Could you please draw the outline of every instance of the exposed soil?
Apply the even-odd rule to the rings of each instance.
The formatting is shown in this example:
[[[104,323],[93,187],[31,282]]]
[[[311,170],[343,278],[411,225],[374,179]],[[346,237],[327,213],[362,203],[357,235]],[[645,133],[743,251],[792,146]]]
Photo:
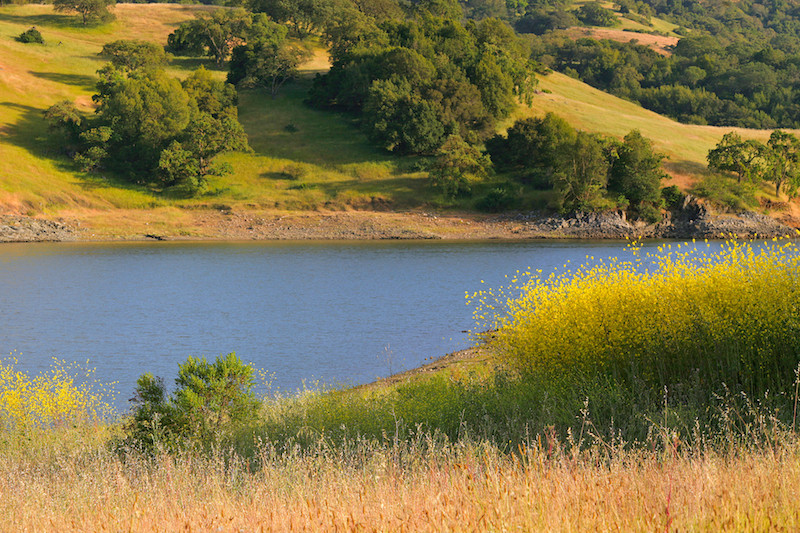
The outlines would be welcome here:
[[[704,204],[690,196],[683,206],[669,213],[657,224],[629,221],[622,212],[579,213],[563,216],[531,212],[496,215],[468,214],[442,214],[430,212],[326,211],[291,212],[239,210],[228,207],[215,209],[181,210],[178,217],[172,212],[149,211],[121,212],[101,225],[90,218],[75,216],[50,220],[10,215],[0,216],[0,242],[90,240],[377,240],[404,239],[462,239],[466,240],[571,238],[576,239],[673,238],[769,237],[795,234],[794,228],[800,226],[800,218],[793,204],[764,206],[774,210],[775,218],[752,212],[737,214],[714,214]]]
[[[574,39],[585,37],[591,37],[597,39],[607,39],[625,43],[635,41],[639,44],[649,47],[660,54],[667,56],[671,55],[672,47],[677,44],[680,38],[675,37],[655,35],[615,29],[603,28],[592,28],[574,27],[566,30],[567,35]]]

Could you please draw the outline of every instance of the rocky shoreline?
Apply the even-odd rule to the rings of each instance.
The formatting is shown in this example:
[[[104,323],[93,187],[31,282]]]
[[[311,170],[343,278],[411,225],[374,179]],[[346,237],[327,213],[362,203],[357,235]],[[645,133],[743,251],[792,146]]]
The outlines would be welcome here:
[[[59,242],[80,240],[79,235],[74,229],[60,222],[22,216],[2,215],[0,219],[0,242]]]
[[[0,242],[32,242],[118,240],[381,240],[408,239],[510,239],[612,239],[643,238],[647,239],[738,238],[767,238],[797,234],[795,228],[768,216],[752,212],[737,214],[719,214],[710,212],[703,203],[688,195],[681,206],[668,212],[660,222],[652,224],[628,220],[624,212],[576,213],[564,216],[543,214],[536,212],[496,215],[375,212],[361,211],[276,213],[209,209],[198,213],[178,230],[165,229],[122,235],[93,234],[79,221],[56,221],[13,215],[0,216]],[[192,230],[187,236],[186,227]]]

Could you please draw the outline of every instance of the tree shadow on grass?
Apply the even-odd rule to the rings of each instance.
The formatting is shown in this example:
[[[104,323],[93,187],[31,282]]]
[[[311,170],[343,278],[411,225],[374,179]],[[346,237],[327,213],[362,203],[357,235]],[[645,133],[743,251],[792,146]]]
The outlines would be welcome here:
[[[671,173],[689,175],[694,175],[699,177],[708,173],[707,166],[695,161],[683,160],[676,161],[666,161],[664,164],[665,169]]]
[[[72,14],[48,13],[21,15],[10,13],[4,13],[0,12],[0,21],[24,25],[48,27],[66,29],[64,28],[77,29],[89,28],[95,26],[90,23],[84,26],[79,16]]]
[[[209,57],[192,57],[178,56],[172,58],[169,62],[168,67],[182,70],[193,71],[203,66],[207,70],[212,71],[227,72],[227,67],[217,65],[213,59]]]
[[[58,170],[71,174],[76,178],[76,184],[85,190],[90,191],[106,188],[113,188],[138,191],[152,196],[157,197],[155,193],[147,187],[131,183],[111,173],[105,172],[93,175],[79,172],[71,157],[64,149],[64,142],[57,132],[50,131],[41,109],[12,102],[0,102],[0,106],[17,109],[20,113],[19,118],[15,123],[7,125],[0,130],[0,143],[6,143],[24,149],[37,158],[51,161]]]
[[[357,179],[341,181],[312,183],[310,188],[315,188],[325,193],[329,198],[335,198],[343,194],[354,193],[362,198],[357,203],[362,207],[367,207],[363,201],[368,197],[372,199],[371,207],[376,208],[404,207],[417,206],[425,202],[427,194],[425,185],[426,179],[406,176],[399,176],[390,178],[381,179],[379,183],[367,182]]]
[[[31,72],[34,76],[51,81],[80,88],[89,91],[96,89],[98,80],[99,79],[95,76],[76,74],[71,74],[55,72]]]

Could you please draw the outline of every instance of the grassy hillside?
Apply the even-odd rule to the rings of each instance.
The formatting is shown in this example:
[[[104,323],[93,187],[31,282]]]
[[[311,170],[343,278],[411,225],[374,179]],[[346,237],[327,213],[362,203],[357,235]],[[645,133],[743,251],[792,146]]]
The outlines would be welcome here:
[[[62,99],[75,100],[83,111],[91,112],[97,71],[105,62],[97,55],[105,43],[118,39],[143,38],[163,44],[174,27],[208,7],[159,4],[122,4],[115,7],[116,22],[101,27],[83,27],[76,16],[55,14],[48,5],[6,6],[0,8],[0,208],[1,212],[69,219],[99,235],[138,235],[160,231],[171,234],[200,235],[197,225],[198,213],[228,208],[244,211],[328,209],[401,209],[444,204],[428,189],[426,173],[418,171],[415,158],[397,158],[374,147],[349,116],[315,110],[303,104],[312,73],[326,68],[326,53],[318,49],[302,80],[285,87],[274,100],[262,91],[244,91],[240,100],[240,117],[255,153],[224,156],[234,167],[233,175],[212,181],[207,194],[190,199],[164,197],[108,176],[77,173],[69,159],[49,139],[42,111]],[[704,169],[706,152],[729,129],[682,125],[557,73],[543,78],[532,109],[520,108],[517,117],[551,111],[563,116],[579,128],[620,137],[635,128],[656,141],[656,146],[671,157],[666,167],[685,187]],[[183,76],[204,62],[189,58],[176,58],[169,67],[174,76]],[[44,35],[45,45],[17,43],[13,38],[34,25]],[[743,131],[744,136],[765,140],[769,132]],[[472,199],[452,207],[470,209]],[[217,69],[214,74],[223,79],[225,72]]]
[[[586,131],[597,132],[621,138],[633,129],[639,129],[644,136],[653,140],[656,149],[668,156],[664,167],[682,187],[686,188],[706,172],[706,156],[709,150],[714,147],[726,132],[735,131],[745,138],[756,139],[766,143],[772,130],[757,130],[738,128],[683,124],[643,108],[637,104],[608,94],[571,77],[558,73],[540,77],[539,88],[541,93],[537,94],[532,108],[520,108],[518,117],[527,116],[541,116],[550,111],[563,117],[575,127]],[[769,187],[765,187],[764,194],[769,194]]]
[[[144,231],[144,220],[137,211],[148,210],[147,219],[163,226],[191,226],[191,210],[222,205],[248,209],[291,209],[365,207],[390,203],[399,208],[416,204],[425,187],[425,175],[405,171],[414,161],[393,157],[372,146],[348,117],[313,110],[302,104],[310,81],[309,77],[285,88],[275,100],[258,90],[241,94],[240,118],[247,131],[254,154],[232,154],[225,157],[236,169],[233,175],[212,183],[208,195],[193,199],[167,198],[103,175],[78,174],[68,159],[49,141],[42,113],[51,105],[63,99],[75,100],[83,111],[91,112],[96,72],[105,62],[97,55],[105,43],[119,39],[142,38],[164,43],[174,27],[206,7],[169,5],[120,5],[113,8],[118,20],[106,26],[84,28],[74,16],[54,14],[50,5],[8,6],[0,9],[0,121],[4,125],[0,133],[0,209],[7,213],[66,217],[82,221],[101,233],[113,232],[113,226],[124,225],[129,233]],[[47,40],[43,46],[17,43],[13,37],[35,25]],[[171,65],[172,74],[183,76],[204,62],[178,57]],[[306,67],[308,75],[326,66],[326,55],[318,53]],[[226,72],[216,71],[223,79]]]

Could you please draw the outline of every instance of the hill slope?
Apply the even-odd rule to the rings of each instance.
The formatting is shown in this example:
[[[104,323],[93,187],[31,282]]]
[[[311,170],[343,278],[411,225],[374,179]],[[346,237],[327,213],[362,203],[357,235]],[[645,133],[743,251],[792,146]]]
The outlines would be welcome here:
[[[120,4],[114,8],[117,21],[104,27],[82,27],[76,17],[56,14],[47,5],[3,6],[0,12],[0,212],[64,220],[85,229],[85,237],[158,235],[206,237],[220,235],[217,226],[231,223],[230,212],[276,215],[298,210],[403,210],[437,205],[437,200],[428,189],[426,173],[417,171],[414,159],[394,157],[374,147],[348,116],[315,110],[303,105],[309,77],[287,87],[274,99],[261,91],[243,91],[240,101],[240,116],[255,154],[230,154],[223,158],[233,165],[235,174],[212,182],[209,194],[191,199],[163,197],[105,175],[89,175],[76,172],[68,158],[50,141],[42,112],[61,99],[73,100],[85,111],[91,113],[96,71],[105,61],[97,55],[105,43],[118,39],[143,38],[163,44],[174,27],[208,7],[161,4]],[[532,108],[520,108],[517,117],[554,111],[579,128],[621,137],[632,129],[638,129],[670,157],[666,167],[680,185],[686,188],[705,168],[705,154],[730,128],[683,125],[559,74],[543,77]],[[47,40],[44,45],[19,44],[13,37],[35,25]],[[169,67],[174,76],[183,76],[204,62],[188,58],[176,58]],[[321,50],[306,68],[309,74],[326,67],[326,58]],[[740,130],[743,136],[765,140],[769,132]],[[225,72],[217,70],[214,74],[223,79]]]

